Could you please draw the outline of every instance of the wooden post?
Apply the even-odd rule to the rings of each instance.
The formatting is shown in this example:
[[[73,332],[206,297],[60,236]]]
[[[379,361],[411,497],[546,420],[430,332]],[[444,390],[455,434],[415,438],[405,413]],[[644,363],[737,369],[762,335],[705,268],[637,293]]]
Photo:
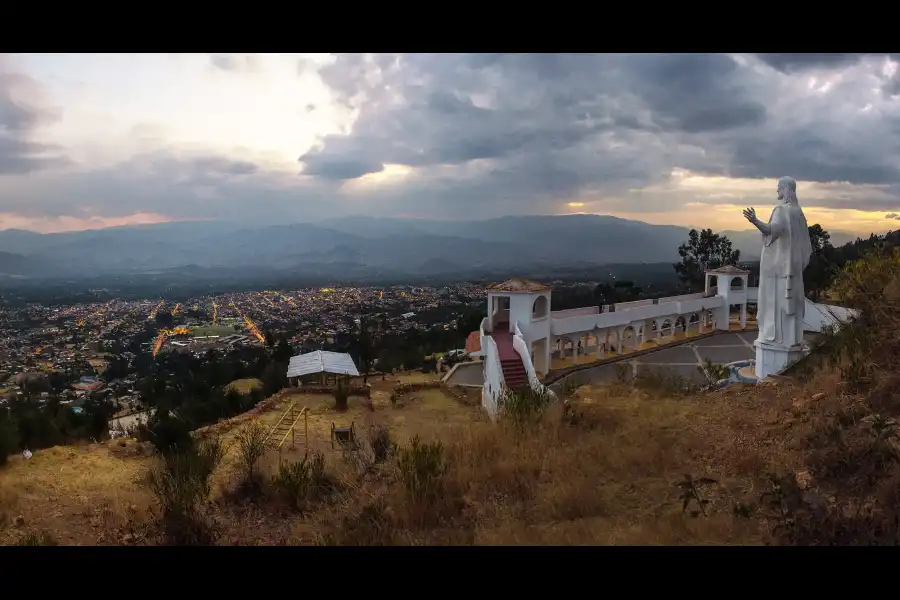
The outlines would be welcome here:
[[[304,410],[304,431],[305,451],[308,452],[308,410]]]

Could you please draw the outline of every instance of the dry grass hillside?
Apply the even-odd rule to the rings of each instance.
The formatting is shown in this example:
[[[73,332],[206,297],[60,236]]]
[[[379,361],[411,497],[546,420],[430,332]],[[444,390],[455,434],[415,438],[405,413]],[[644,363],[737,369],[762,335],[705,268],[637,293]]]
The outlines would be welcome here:
[[[789,380],[765,387],[737,386],[707,395],[687,396],[652,387],[616,384],[576,389],[566,411],[561,405],[549,408],[538,423],[492,425],[483,419],[478,408],[441,390],[423,390],[403,398],[402,406],[392,405],[385,390],[375,394],[374,413],[354,398],[346,416],[328,412],[328,397],[283,395],[247,414],[202,432],[210,439],[222,439],[228,450],[211,476],[209,495],[198,500],[194,517],[206,523],[215,542],[226,544],[758,544],[774,541],[779,520],[758,507],[761,492],[771,489],[770,473],[809,481],[805,440],[820,424],[812,416],[825,402],[815,394],[827,381],[813,387]],[[5,543],[30,543],[47,538],[62,544],[164,543],[167,535],[158,522],[163,507],[150,487],[150,475],[161,461],[147,445],[130,440],[38,451],[30,460],[15,456],[0,474],[0,509]],[[310,405],[310,450],[324,456],[323,473],[309,473],[306,488],[279,472],[277,452],[270,451],[260,458],[257,489],[247,486],[241,439],[259,422],[271,426],[291,400]],[[327,436],[332,418],[342,424],[354,419],[364,446],[357,457],[332,450]],[[376,461],[379,439],[386,431],[399,448]],[[295,450],[282,453],[283,465],[301,464],[305,445],[299,439]],[[415,451],[408,440],[417,434],[423,440]],[[698,484],[685,484],[687,474]]]
[[[162,458],[134,440],[39,451],[29,460],[15,456],[0,472],[0,538],[6,544],[296,544],[325,545],[460,544],[621,544],[625,545],[896,544],[900,539],[900,447],[898,443],[900,338],[900,254],[876,254],[841,275],[834,290],[847,304],[863,310],[863,317],[827,340],[820,353],[786,377],[761,385],[736,384],[722,391],[685,394],[659,380],[585,387],[570,392],[567,402],[545,407],[533,398],[497,425],[484,420],[474,396],[434,387],[392,394],[402,379],[375,380],[371,405],[352,397],[347,413],[335,413],[331,397],[282,393],[239,417],[198,432],[194,447]],[[291,401],[308,408],[309,441],[297,437],[294,450],[265,451],[259,441]],[[353,421],[362,447],[351,454],[330,447],[331,422],[343,427]]]

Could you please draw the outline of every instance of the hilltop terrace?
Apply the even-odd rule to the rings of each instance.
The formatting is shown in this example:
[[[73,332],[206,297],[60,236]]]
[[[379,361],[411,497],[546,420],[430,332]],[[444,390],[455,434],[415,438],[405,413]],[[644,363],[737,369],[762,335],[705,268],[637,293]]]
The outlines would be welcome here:
[[[530,357],[536,373],[545,375],[551,371],[607,359],[654,348],[713,331],[744,330],[755,327],[755,321],[748,313],[747,306],[756,302],[758,288],[747,288],[748,271],[729,266],[707,272],[705,291],[692,294],[557,311],[551,311],[551,287],[522,279],[512,279],[488,288],[488,317],[484,320],[478,338],[484,344],[483,336],[504,335],[517,329],[530,349]]]

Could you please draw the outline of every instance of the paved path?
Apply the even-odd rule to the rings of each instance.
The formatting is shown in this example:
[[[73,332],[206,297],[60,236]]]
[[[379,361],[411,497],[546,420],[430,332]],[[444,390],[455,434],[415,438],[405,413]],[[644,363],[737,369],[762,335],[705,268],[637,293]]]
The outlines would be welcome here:
[[[483,369],[483,364],[480,360],[476,362],[468,362],[459,364],[453,372],[452,376],[445,382],[449,385],[472,385],[479,386],[483,385],[484,376]]]
[[[752,332],[727,333],[702,339],[672,348],[663,348],[630,361],[635,376],[652,371],[667,370],[689,380],[701,382],[706,379],[700,369],[707,360],[715,364],[725,364],[741,360],[746,360],[755,357],[755,350],[752,344],[758,333]]]
[[[757,330],[725,333],[672,347],[663,347],[656,351],[631,359],[624,359],[613,363],[580,370],[568,375],[566,379],[580,385],[607,380],[613,380],[619,377],[623,368],[630,369],[632,375],[665,370],[691,381],[699,383],[706,380],[699,368],[708,360],[715,364],[723,364],[755,358],[755,349],[753,344],[758,334]],[[806,336],[811,339],[814,334]]]

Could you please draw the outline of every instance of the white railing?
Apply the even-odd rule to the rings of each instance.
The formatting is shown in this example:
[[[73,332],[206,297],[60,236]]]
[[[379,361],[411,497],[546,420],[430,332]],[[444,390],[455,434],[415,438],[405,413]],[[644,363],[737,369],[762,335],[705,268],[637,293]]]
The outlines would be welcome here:
[[[664,317],[677,318],[677,316],[686,316],[705,309],[712,309],[721,306],[724,301],[721,297],[708,298],[681,302],[647,305],[596,315],[582,316],[565,319],[553,319],[551,326],[553,335],[564,335],[572,333],[588,331],[595,329],[610,329],[623,327],[637,322]]]
[[[646,320],[657,319],[664,317],[674,319],[680,316],[687,319],[693,314],[706,310],[713,310],[722,306],[724,301],[723,296],[701,297],[690,295],[686,297],[661,298],[657,304],[648,304],[644,301],[616,305],[616,311],[557,318],[554,312],[551,327],[553,335],[564,335],[595,330],[612,329],[623,327]],[[755,300],[758,291],[757,288],[747,288],[746,293],[747,301]],[[677,302],[672,300],[678,298]]]
[[[592,315],[600,314],[601,310],[599,306],[594,306],[592,307],[588,307],[553,311],[550,313],[553,318],[568,318],[577,316]]]
[[[555,394],[540,381],[534,368],[530,350],[527,344],[517,321],[515,324],[513,340],[513,349],[521,356],[523,365],[526,372],[531,389],[538,393],[547,393],[555,400]]]
[[[497,415],[498,403],[504,384],[502,369],[499,357],[499,351],[495,342],[491,336],[485,334],[485,326],[488,319],[483,319],[480,327],[481,347],[484,354],[483,358],[484,372],[484,382],[482,390],[482,405],[492,419],[496,419]]]
[[[805,299],[804,326],[805,331],[816,332],[823,332],[844,325],[859,315],[858,311],[842,307],[814,303],[810,299]]]
[[[617,303],[614,305],[615,309],[615,312],[620,312],[630,310],[638,307],[649,306],[657,303],[652,299],[647,299],[645,300],[638,300],[634,301]]]
[[[704,298],[706,293],[700,291],[699,293],[695,293],[676,296],[670,297],[660,298],[658,301],[659,304],[665,303],[678,302]]]
[[[683,317],[690,328],[694,326],[690,321],[692,314],[702,318],[704,311],[709,311],[713,316],[713,326],[716,327],[716,317],[725,307],[725,297],[717,294],[718,288],[714,286],[709,293],[699,293],[616,304],[614,312],[602,312],[598,306],[551,312],[551,334],[555,336],[566,336],[577,333],[592,332],[599,337],[604,331],[617,330],[619,334],[629,325],[636,328],[650,326],[649,322],[655,320],[661,326],[660,319],[670,319],[671,323],[667,330],[671,331],[678,317]],[[481,403],[492,419],[497,417],[498,401],[505,385],[497,344],[490,334],[492,321],[495,317],[506,318],[510,311],[503,309],[482,320],[480,327],[480,337],[484,368],[484,382]],[[532,390],[547,389],[540,381],[534,368],[530,350],[518,322],[510,323],[513,335],[513,348],[520,356]],[[756,302],[759,288],[748,288],[744,290],[731,290],[728,301]]]

